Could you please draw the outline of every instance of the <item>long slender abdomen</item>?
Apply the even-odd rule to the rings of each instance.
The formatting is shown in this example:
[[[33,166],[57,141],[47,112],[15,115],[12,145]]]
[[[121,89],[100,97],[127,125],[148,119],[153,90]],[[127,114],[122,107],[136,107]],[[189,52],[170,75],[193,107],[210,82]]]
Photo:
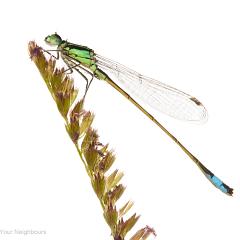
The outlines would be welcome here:
[[[190,158],[200,169],[205,176],[215,187],[219,189],[226,194],[231,196],[233,193],[233,189],[231,188],[223,182],[217,177],[199,161],[182,143],[175,137],[159,122],[146,110],[137,102],[126,92],[113,81],[111,79],[106,73],[101,70],[101,69],[97,68],[94,72],[96,77],[101,80],[104,80],[124,96],[132,103],[150,119],[160,128],[181,148]]]

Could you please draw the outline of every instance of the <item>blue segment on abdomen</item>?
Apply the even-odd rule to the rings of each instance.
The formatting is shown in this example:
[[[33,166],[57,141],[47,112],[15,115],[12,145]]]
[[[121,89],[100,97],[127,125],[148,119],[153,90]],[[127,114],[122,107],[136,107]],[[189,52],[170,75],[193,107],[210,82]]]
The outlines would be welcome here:
[[[224,186],[222,181],[217,177],[215,175],[211,176],[208,174],[207,173],[207,178],[218,188],[223,192],[226,193],[228,193],[228,191]]]

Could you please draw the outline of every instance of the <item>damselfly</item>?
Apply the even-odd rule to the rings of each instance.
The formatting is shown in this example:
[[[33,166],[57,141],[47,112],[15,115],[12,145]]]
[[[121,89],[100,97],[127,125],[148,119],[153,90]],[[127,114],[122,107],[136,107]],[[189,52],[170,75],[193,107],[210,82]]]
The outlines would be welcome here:
[[[64,40],[56,33],[46,37],[45,41],[48,45],[58,47],[54,50],[43,50],[50,54],[50,51],[57,51],[57,60],[60,55],[70,71],[76,70],[86,81],[86,93],[94,77],[100,80],[104,80],[130,101],[170,137],[193,161],[214,186],[218,188],[223,192],[229,195],[233,195],[233,189],[224,183],[209,170],[185,147],[152,115],[135,100],[140,100],[159,111],[178,119],[190,121],[201,121],[206,119],[207,115],[207,111],[200,101],[193,97],[177,89],[153,79],[142,75],[128,68],[123,65],[102,56],[96,53],[91,49],[85,46],[75,44]],[[115,74],[115,79],[113,80],[109,77],[108,73]],[[90,76],[90,79],[86,76]]]

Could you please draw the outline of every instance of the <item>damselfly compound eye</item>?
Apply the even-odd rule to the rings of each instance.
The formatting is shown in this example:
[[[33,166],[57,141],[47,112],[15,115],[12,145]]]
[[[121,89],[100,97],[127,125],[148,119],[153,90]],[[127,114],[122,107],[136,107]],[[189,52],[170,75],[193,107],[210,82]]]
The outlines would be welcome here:
[[[60,36],[56,33],[55,33],[51,35],[49,35],[45,38],[45,42],[49,45],[52,46],[56,46],[62,43],[62,40]]]

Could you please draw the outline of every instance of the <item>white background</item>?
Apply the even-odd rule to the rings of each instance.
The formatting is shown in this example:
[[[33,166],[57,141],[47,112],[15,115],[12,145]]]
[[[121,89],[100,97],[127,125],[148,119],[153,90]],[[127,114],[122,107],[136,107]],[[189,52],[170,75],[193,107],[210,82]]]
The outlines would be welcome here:
[[[123,181],[127,189],[121,201],[130,199],[136,202],[133,211],[142,216],[134,231],[148,224],[156,230],[158,239],[170,240],[181,239],[187,240],[214,239],[239,240],[240,202],[239,198],[240,176],[239,138],[240,132],[240,92],[240,6],[239,1],[206,0],[200,1],[124,1],[73,0],[63,1],[8,1],[0,2],[1,37],[0,114],[0,231],[23,230],[47,230],[46,235],[23,235],[0,233],[0,239],[77,239],[111,239],[109,229],[102,216],[102,211],[82,164],[64,128],[64,124],[50,95],[34,64],[30,61],[27,50],[28,41],[35,40],[44,47],[44,37],[56,31],[64,38],[76,43],[86,45],[103,55],[122,63],[146,75],[153,77],[194,95],[204,103],[209,113],[209,121],[203,125],[191,124],[175,120],[162,115],[160,121],[180,140],[211,170],[235,190],[234,197],[226,196],[210,184],[198,169],[172,140],[170,139],[146,117],[106,83],[95,80],[87,96],[86,108],[96,113],[94,127],[98,129],[102,142],[110,144],[117,154],[116,168],[123,170],[125,174]]]

